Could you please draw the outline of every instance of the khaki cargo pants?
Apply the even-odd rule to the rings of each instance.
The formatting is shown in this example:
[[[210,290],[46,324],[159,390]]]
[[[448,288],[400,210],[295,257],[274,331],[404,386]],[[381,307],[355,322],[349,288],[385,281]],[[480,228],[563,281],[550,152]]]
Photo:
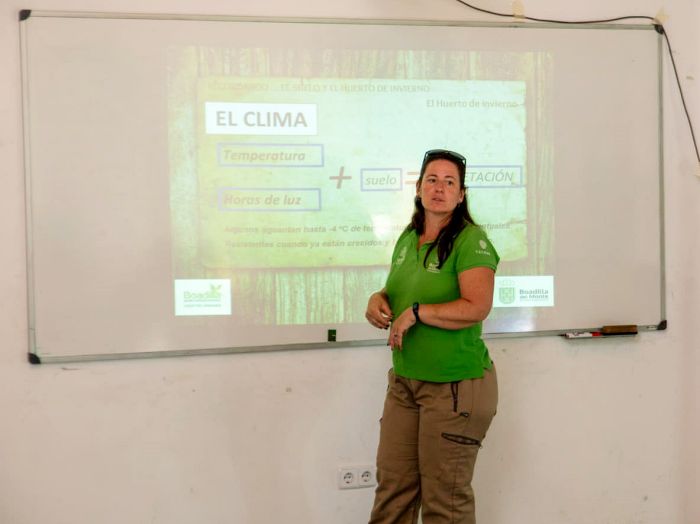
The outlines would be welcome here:
[[[484,377],[449,383],[432,383],[398,377],[390,369],[388,377],[389,383],[381,422],[380,439],[377,457],[377,475],[378,485],[369,524],[416,524],[421,507],[423,524],[475,524],[475,501],[471,484],[477,453],[496,411],[498,394],[495,365],[491,370],[485,370]]]

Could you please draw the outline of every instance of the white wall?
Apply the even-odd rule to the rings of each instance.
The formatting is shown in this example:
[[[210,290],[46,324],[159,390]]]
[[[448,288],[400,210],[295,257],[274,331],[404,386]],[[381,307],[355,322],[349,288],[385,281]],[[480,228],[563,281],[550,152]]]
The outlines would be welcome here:
[[[374,459],[379,416],[390,357],[385,347],[39,366],[26,363],[27,339],[20,76],[17,13],[21,8],[317,16],[485,19],[450,0],[371,0],[289,3],[278,0],[155,0],[145,3],[139,0],[43,0],[39,6],[5,0],[0,4],[0,242],[0,524],[242,523],[356,524],[365,521],[372,499],[371,490],[337,491],[334,473],[338,465],[371,463]],[[501,381],[501,406],[479,461],[476,484],[481,524],[694,524],[700,521],[699,482],[700,400],[700,276],[700,180],[684,115],[667,66],[666,71],[666,161],[668,332],[643,334],[635,339],[567,342],[558,338],[529,338],[491,341]],[[584,3],[535,0],[524,3],[526,15],[575,19],[664,12],[689,107],[700,132],[698,3],[692,0],[668,0],[665,4],[642,0],[594,0]],[[483,8],[509,11],[510,0],[479,0]]]

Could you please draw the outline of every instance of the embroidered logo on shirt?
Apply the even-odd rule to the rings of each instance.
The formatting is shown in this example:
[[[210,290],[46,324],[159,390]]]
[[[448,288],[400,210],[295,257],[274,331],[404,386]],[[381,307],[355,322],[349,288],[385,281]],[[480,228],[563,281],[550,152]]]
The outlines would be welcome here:
[[[429,272],[434,273],[440,273],[440,270],[438,266],[438,262],[436,261],[430,261],[427,266],[426,270]]]
[[[404,262],[406,257],[407,248],[408,247],[404,246],[399,253],[395,262],[395,266],[399,266]]]
[[[489,246],[488,245],[485,240],[481,239],[483,240],[479,240],[479,245],[482,249],[476,249],[474,253],[478,254],[490,256],[493,254],[485,248]]]

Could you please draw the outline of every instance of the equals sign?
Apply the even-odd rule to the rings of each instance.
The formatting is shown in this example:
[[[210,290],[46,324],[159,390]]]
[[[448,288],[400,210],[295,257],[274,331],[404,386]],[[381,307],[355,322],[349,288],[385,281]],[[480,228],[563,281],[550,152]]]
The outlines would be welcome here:
[[[406,173],[406,177],[405,184],[410,184],[414,185],[417,183],[420,173],[418,172],[410,172],[410,171]]]

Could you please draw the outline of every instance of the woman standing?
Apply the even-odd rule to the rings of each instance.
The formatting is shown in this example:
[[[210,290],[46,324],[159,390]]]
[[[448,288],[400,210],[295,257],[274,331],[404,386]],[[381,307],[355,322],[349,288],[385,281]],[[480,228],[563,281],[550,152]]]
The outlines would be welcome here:
[[[370,524],[415,524],[422,509],[423,524],[474,524],[474,496],[471,483],[477,453],[496,410],[498,392],[495,368],[481,336],[481,324],[491,310],[495,273],[499,257],[483,230],[474,223],[468,211],[465,184],[466,160],[461,154],[446,150],[430,150],[425,154],[416,188],[415,207],[411,222],[396,243],[386,287],[370,296],[365,317],[375,327],[389,329],[389,344],[393,351],[393,367],[389,372],[389,382],[382,420],[377,458],[377,486]]]

